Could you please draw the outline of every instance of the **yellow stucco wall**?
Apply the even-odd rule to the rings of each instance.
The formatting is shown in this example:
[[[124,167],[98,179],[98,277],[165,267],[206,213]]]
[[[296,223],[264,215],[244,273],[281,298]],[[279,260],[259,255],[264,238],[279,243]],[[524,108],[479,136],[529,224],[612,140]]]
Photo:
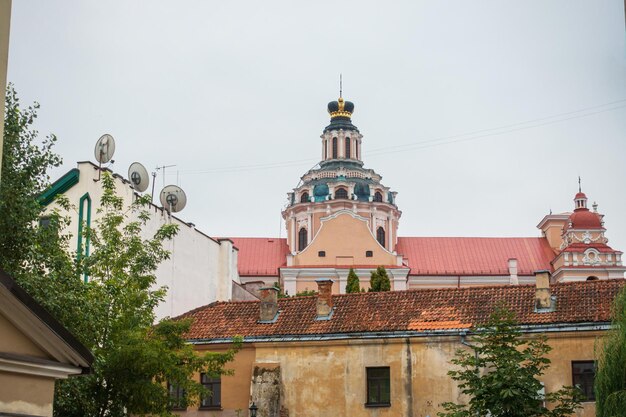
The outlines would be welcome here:
[[[0,0],[0,86],[2,93],[2,100],[0,100],[0,114],[4,115],[5,104],[4,95],[4,91],[6,90],[9,42],[11,10],[11,0]],[[0,175],[1,173],[3,143],[3,130],[4,124],[0,122]]]
[[[12,353],[15,354],[33,356],[35,357],[49,359],[49,356],[42,350],[33,343],[31,339],[26,336],[2,315],[0,315],[0,352]]]
[[[447,375],[455,351],[462,347],[459,336],[389,339],[312,342],[258,343],[245,349],[236,356],[235,363],[236,375],[223,378],[224,411],[216,412],[215,416],[235,415],[229,404],[243,407],[250,398],[251,369],[258,363],[276,363],[280,365],[283,393],[282,404],[288,411],[290,417],[333,415],[365,416],[434,417],[440,409],[439,404],[448,401],[459,402],[463,400],[456,385]],[[549,355],[553,363],[542,379],[548,393],[562,386],[572,384],[571,361],[594,359],[594,345],[601,332],[549,333],[549,343],[554,349]],[[390,370],[391,392],[391,407],[366,408],[366,367],[388,366]],[[595,403],[589,402],[576,415],[580,417],[595,416]],[[186,415],[197,415],[190,411]],[[230,388],[236,392],[227,393]]]
[[[21,374],[9,373],[0,371],[0,412],[9,413],[19,413],[24,415],[43,416],[52,416],[52,409],[54,390],[54,379]]]

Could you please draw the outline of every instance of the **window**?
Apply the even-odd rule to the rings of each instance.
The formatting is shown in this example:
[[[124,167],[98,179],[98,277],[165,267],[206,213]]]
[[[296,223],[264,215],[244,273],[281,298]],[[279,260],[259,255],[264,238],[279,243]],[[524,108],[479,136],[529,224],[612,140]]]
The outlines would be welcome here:
[[[596,276],[590,276],[585,280],[590,281],[594,281],[598,280],[598,277]]]
[[[370,368],[366,368],[367,378],[367,399],[366,406],[390,406],[390,367],[372,367]]]
[[[326,148],[328,148],[327,144],[328,146],[327,140],[324,140],[324,159],[327,159],[328,157],[328,149]]]
[[[300,202],[303,203],[308,202],[310,201],[309,196],[310,195],[306,192],[301,195],[301,197]]]
[[[381,246],[385,247],[385,231],[383,227],[378,227],[376,235],[377,240],[380,244]]]
[[[336,159],[338,154],[337,149],[338,151],[337,143],[337,139],[335,136],[332,140],[332,156],[335,160]]]
[[[572,361],[572,375],[573,385],[579,388],[585,398],[584,401],[595,401],[594,387],[595,371],[595,365],[594,361]]]
[[[358,141],[355,141],[355,159],[359,159],[358,148]]]
[[[338,199],[347,199],[348,197],[348,193],[346,189],[344,188],[338,188],[335,192],[335,198]]]
[[[168,383],[168,391],[169,395],[170,407],[173,410],[186,410],[186,393],[183,388],[176,384],[172,384]]]
[[[376,202],[381,202],[383,201],[383,197],[381,193],[377,191],[374,196],[373,201]]]
[[[299,230],[298,237],[298,251],[301,251],[305,249],[307,245],[307,229],[303,227]]]
[[[346,137],[345,140],[345,158],[347,159],[351,158],[351,142],[349,137]]]
[[[46,228],[50,226],[51,218],[47,216],[46,216],[39,218],[39,227],[44,228]]]
[[[206,394],[201,398],[200,408],[206,409],[207,408],[216,409],[221,408],[221,378],[213,378],[208,375],[204,373],[200,373],[200,381],[202,385],[208,392],[208,394]]]
[[[367,252],[366,250],[366,255],[364,256],[369,257],[373,257],[373,251],[369,250]]]
[[[324,251],[318,251],[318,257],[324,257],[326,256],[326,252]]]

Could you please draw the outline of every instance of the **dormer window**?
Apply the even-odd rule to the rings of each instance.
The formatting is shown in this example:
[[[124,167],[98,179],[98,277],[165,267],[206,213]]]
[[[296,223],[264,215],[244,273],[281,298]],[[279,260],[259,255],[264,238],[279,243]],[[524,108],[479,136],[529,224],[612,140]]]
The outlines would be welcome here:
[[[348,197],[348,193],[346,189],[344,188],[338,188],[335,193],[335,199],[347,199]]]
[[[304,192],[301,196],[300,202],[303,203],[305,203],[310,202],[310,198],[308,192]]]

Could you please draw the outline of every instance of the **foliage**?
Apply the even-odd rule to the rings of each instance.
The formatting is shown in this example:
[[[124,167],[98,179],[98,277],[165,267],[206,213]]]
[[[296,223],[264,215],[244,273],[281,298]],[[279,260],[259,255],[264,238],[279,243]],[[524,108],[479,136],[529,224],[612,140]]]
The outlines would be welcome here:
[[[353,268],[350,268],[349,273],[347,279],[346,289],[346,293],[357,293],[361,291],[359,283],[359,278],[356,274]]]
[[[598,366],[594,384],[596,396],[596,416],[601,417],[621,417],[626,416],[626,290],[622,290],[615,299],[613,310],[613,328],[606,339],[600,343]]]
[[[5,95],[4,140],[2,159],[2,172],[0,178],[0,248],[0,267],[14,276],[22,274],[29,263],[36,262],[40,268],[46,260],[41,258],[37,245],[44,245],[51,233],[43,233],[34,226],[41,214],[43,209],[37,201],[37,196],[43,192],[49,185],[48,169],[60,166],[61,158],[51,150],[58,139],[52,134],[43,140],[38,140],[38,133],[33,127],[39,107],[38,102],[24,109],[20,107],[20,103],[13,86],[9,84]],[[56,217],[57,222],[62,220]],[[53,225],[54,228],[61,225]]]
[[[369,292],[375,292],[390,291],[391,287],[390,280],[386,270],[383,266],[379,266],[376,270],[371,272],[370,285]]]
[[[306,289],[302,291],[296,293],[296,296],[313,296],[318,294],[318,292],[314,290],[310,290]]]
[[[521,332],[517,326],[513,313],[499,307],[491,316],[487,324],[473,338],[472,351],[458,350],[451,362],[461,369],[447,372],[452,379],[459,382],[459,387],[462,393],[469,397],[469,404],[457,404],[449,402],[442,404],[445,411],[437,414],[441,417],[468,417],[481,416],[504,417],[532,417],[536,416],[557,417],[570,415],[580,406],[581,394],[578,389],[571,387],[564,387],[543,397],[540,393],[543,387],[538,379],[550,365],[550,360],[544,357],[551,350],[545,336],[539,336],[527,341],[523,340]],[[545,406],[551,404],[550,410]]]

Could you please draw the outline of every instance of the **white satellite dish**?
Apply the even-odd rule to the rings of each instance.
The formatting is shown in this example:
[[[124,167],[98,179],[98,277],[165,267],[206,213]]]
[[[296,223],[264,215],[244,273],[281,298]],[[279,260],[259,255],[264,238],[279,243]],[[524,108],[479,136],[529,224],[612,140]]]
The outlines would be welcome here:
[[[141,192],[145,191],[148,187],[149,183],[149,175],[147,170],[140,162],[135,162],[130,165],[128,173],[128,177],[130,181],[132,186],[136,191]]]
[[[162,206],[167,209],[171,212],[178,212],[182,210],[186,205],[187,200],[186,195],[183,190],[179,187],[175,185],[168,185],[161,190],[160,197],[160,201]]]
[[[115,142],[113,138],[110,134],[103,134],[98,140],[96,144],[94,152],[96,160],[101,164],[107,163],[111,160],[115,151]]]

